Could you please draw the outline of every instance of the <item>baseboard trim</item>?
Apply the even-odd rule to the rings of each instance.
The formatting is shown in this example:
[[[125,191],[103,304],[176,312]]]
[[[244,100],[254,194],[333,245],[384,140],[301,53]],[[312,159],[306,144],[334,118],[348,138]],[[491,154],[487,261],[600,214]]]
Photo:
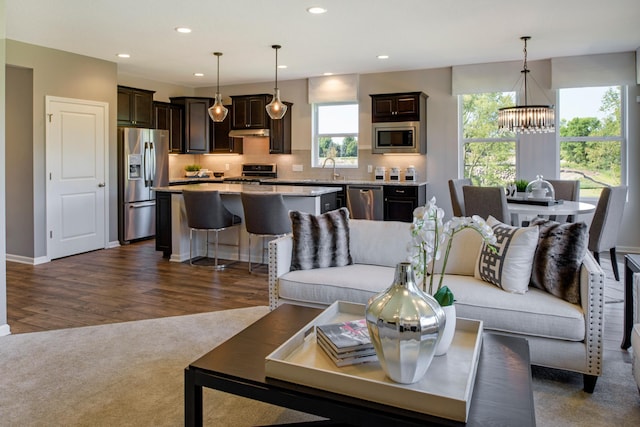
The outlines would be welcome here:
[[[616,249],[617,252],[625,253],[640,254],[640,247],[624,246],[617,246]]]
[[[11,334],[9,325],[7,324],[3,324],[5,325],[0,325],[0,337],[3,336],[9,335]]]
[[[34,258],[11,254],[6,254],[6,261],[24,264],[31,265],[37,265],[45,263],[50,262],[50,260],[47,256]]]

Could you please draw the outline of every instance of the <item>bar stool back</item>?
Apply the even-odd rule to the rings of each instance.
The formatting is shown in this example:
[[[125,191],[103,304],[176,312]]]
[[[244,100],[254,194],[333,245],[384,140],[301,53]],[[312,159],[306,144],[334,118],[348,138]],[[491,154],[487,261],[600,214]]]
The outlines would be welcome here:
[[[195,262],[204,258],[209,258],[208,254],[209,248],[209,231],[215,232],[215,242],[214,264],[212,267],[218,270],[223,269],[233,263],[219,264],[218,247],[219,249],[219,232],[232,227],[237,226],[237,235],[238,261],[240,258],[240,225],[242,221],[240,217],[231,213],[224,205],[218,191],[183,190],[182,194],[184,199],[187,221],[188,226],[190,230],[189,236],[190,240],[190,252],[189,259],[190,265],[199,265],[194,263],[194,258],[192,254],[193,242],[193,232],[206,231],[206,248],[205,257],[196,257]]]
[[[264,264],[264,237],[278,237],[286,234],[291,233],[291,223],[288,212],[281,194],[255,193],[248,193],[242,192],[241,197],[245,219],[245,226],[249,235],[249,271],[252,272],[251,252],[252,242],[252,236],[257,236],[261,237],[262,249],[261,263]]]

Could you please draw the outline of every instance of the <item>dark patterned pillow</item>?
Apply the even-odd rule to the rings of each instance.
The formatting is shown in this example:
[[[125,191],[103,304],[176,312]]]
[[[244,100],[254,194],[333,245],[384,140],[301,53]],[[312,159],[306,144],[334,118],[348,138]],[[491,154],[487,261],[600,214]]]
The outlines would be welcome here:
[[[516,227],[504,224],[489,215],[486,223],[491,226],[496,237],[495,251],[490,249],[484,241],[478,256],[474,277],[493,284],[508,292],[522,294],[527,292],[531,276],[534,255],[538,239],[538,227],[534,226],[528,227]]]
[[[570,223],[560,223],[540,218],[532,220],[531,225],[539,225],[539,240],[534,259],[534,266],[531,277],[531,285],[548,292],[571,303],[580,304],[580,287],[579,278],[580,268],[587,249],[588,241],[588,227],[584,222]]]
[[[319,215],[315,215],[296,211],[289,212],[292,223],[293,242],[291,270],[305,270],[318,268],[343,266],[353,264],[349,247],[349,213],[346,207]]]

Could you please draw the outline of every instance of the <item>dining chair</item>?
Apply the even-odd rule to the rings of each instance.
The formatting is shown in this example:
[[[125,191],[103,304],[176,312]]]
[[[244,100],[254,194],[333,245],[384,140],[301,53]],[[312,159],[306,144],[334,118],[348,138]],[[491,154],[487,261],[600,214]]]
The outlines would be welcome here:
[[[453,216],[458,217],[465,217],[465,208],[463,192],[462,190],[463,186],[472,186],[472,179],[462,178],[464,179],[450,179],[448,182],[451,199],[451,203],[453,210]]]
[[[252,272],[252,261],[251,256],[252,240],[252,236],[257,236],[261,238],[262,250],[261,264],[264,264],[264,251],[265,253],[264,240],[265,237],[278,237],[292,232],[292,228],[291,221],[288,212],[281,194],[266,193],[251,193],[241,192],[241,198],[245,220],[245,226],[249,236],[249,248],[248,252],[249,260],[249,272]]]
[[[556,200],[575,201],[579,201],[580,185],[580,180],[555,180],[549,179],[548,182],[553,186]],[[576,222],[576,215],[571,215],[569,216],[550,216],[549,219],[559,222]]]
[[[588,249],[593,252],[595,260],[600,264],[599,253],[606,250],[610,250],[610,256],[615,279],[619,282],[619,275],[616,254],[616,244],[626,201],[627,186],[620,186],[616,187],[604,187],[599,198],[589,231],[589,242]]]
[[[223,269],[235,262],[230,262],[226,264],[219,264],[219,232],[232,227],[236,226],[238,232],[237,237],[238,261],[240,258],[240,225],[242,221],[240,217],[231,213],[225,206],[218,191],[183,190],[182,193],[184,200],[187,222],[190,231],[189,236],[189,261],[190,265],[210,266],[202,263],[198,264],[194,263],[194,258],[192,254],[193,240],[193,234],[202,231],[206,232],[206,251],[204,257],[196,257],[195,262],[209,258],[209,232],[213,231],[215,234],[215,243],[214,263],[212,267],[217,270]]]
[[[491,215],[496,219],[506,224],[511,224],[510,214],[508,208],[505,189],[502,187],[462,186],[466,216],[478,215],[486,220]]]

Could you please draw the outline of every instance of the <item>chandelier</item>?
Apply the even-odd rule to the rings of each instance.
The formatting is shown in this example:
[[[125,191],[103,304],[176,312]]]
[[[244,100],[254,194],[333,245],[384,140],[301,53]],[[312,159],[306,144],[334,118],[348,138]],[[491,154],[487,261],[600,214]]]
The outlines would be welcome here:
[[[226,117],[228,113],[228,109],[224,106],[222,102],[221,97],[219,86],[219,64],[220,58],[223,54],[220,52],[216,52],[212,53],[217,57],[217,84],[214,105],[209,108],[208,111],[209,115],[214,122],[222,122]]]
[[[272,45],[272,47],[275,51],[276,64],[275,71],[275,86],[273,100],[266,106],[266,110],[270,118],[275,120],[283,118],[286,113],[287,109],[287,105],[283,103],[280,99],[280,92],[278,86],[277,74],[278,66],[278,50],[282,47],[279,45]]]
[[[546,133],[555,132],[555,114],[553,105],[528,105],[527,83],[528,75],[530,71],[527,67],[527,41],[531,38],[528,36],[524,36],[520,39],[524,41],[524,61],[523,68],[521,72],[524,80],[524,105],[504,108],[499,109],[498,118],[499,131],[509,131],[517,133]]]

